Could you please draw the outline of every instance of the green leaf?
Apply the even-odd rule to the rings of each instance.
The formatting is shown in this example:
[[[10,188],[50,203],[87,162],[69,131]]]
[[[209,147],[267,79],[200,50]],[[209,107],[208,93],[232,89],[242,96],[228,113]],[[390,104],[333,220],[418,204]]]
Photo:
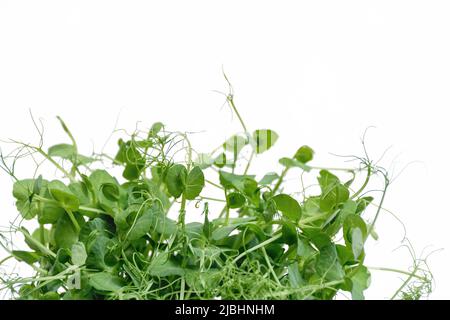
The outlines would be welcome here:
[[[54,234],[54,238],[56,245],[60,248],[71,248],[72,245],[78,241],[78,234],[73,224],[68,215],[64,215],[60,217],[55,226]],[[81,216],[74,212],[74,215],[80,226],[84,223],[84,221]]]
[[[289,245],[296,244],[297,244],[298,238],[297,231],[295,225],[291,222],[287,220],[283,220],[281,221],[282,225],[282,238],[285,243]]]
[[[305,146],[300,147],[297,151],[294,156],[295,159],[300,162],[305,164],[313,159],[314,153],[313,149],[308,146],[305,145]]]
[[[325,279],[329,281],[342,280],[345,274],[343,269],[338,258],[336,249],[334,245],[329,245],[320,249],[319,257],[316,264],[316,269],[319,275],[325,277]]]
[[[271,184],[274,181],[280,178],[278,174],[274,172],[269,172],[271,173],[268,173],[261,179],[259,183],[262,185],[267,185]]]
[[[272,198],[276,205],[279,211],[281,211],[285,217],[286,217],[292,221],[296,222],[300,219],[302,212],[301,208],[298,202],[287,194],[278,194]]]
[[[97,290],[101,291],[116,292],[120,290],[124,285],[124,280],[116,276],[106,272],[98,272],[100,273],[95,273],[89,276],[89,284]]]
[[[236,224],[231,224],[229,225],[220,227],[214,230],[211,237],[215,241],[223,239],[229,235],[235,229],[240,226]]]
[[[64,159],[71,159],[76,152],[76,148],[72,145],[66,144],[58,144],[53,146],[48,149],[48,155],[54,157],[60,157]]]
[[[85,165],[94,162],[95,160],[94,158],[88,157],[77,153],[77,152],[74,146],[69,144],[58,144],[53,146],[48,149],[48,155],[52,157],[58,157],[71,161],[72,163],[76,162],[76,164],[81,165]]]
[[[305,282],[300,273],[298,263],[295,262],[295,263],[290,264],[288,267],[288,274],[289,282],[292,288],[299,288],[305,284]]]
[[[244,218],[239,218],[229,219],[229,224],[225,226],[219,227],[213,231],[212,235],[212,239],[215,240],[220,240],[228,236],[232,231],[241,226],[243,226],[251,223],[256,219],[253,217],[248,217]],[[220,223],[224,220],[220,219],[218,219],[213,221],[216,223]]]
[[[278,139],[278,135],[275,131],[267,129],[265,129],[255,130],[252,136],[253,140],[253,147],[256,153],[262,153],[268,150],[275,144]]]
[[[89,268],[103,270],[108,270],[110,269],[106,261],[107,255],[114,243],[111,239],[104,235],[98,235],[91,241],[89,243],[87,247],[87,252],[88,250],[86,261],[86,266]]]
[[[73,244],[71,248],[71,255],[72,263],[75,265],[81,266],[85,264],[87,256],[85,245],[81,242],[76,242],[78,243]]]
[[[54,180],[48,183],[48,189],[50,193],[55,200],[59,202],[62,207],[69,210],[77,210],[80,204],[78,199],[65,184],[58,180]]]
[[[181,196],[185,189],[186,185],[187,174],[187,170],[185,166],[180,164],[175,164],[169,168],[167,173],[166,180],[166,184],[169,192],[173,197],[177,198]]]
[[[42,205],[41,203],[42,209],[38,215],[38,220],[40,224],[54,224],[61,216],[65,214],[65,210],[61,207],[50,203],[43,203]]]
[[[40,259],[41,255],[35,252],[22,251],[18,250],[14,250],[13,249],[12,254],[18,261],[22,261],[30,265],[32,265]]]
[[[236,158],[244,146],[245,147],[248,143],[248,138],[245,136],[238,135],[234,135],[224,142],[223,147],[225,151],[232,152]]]
[[[16,181],[13,186],[13,195],[16,200],[16,206],[22,217],[27,220],[30,220],[34,218],[38,212],[39,208],[37,203],[33,198],[34,192],[33,192],[35,184],[35,179],[26,179],[24,180]]]
[[[371,279],[371,275],[367,268],[364,266],[359,266],[356,268],[358,268],[357,272],[352,276],[351,280],[352,284],[352,288],[351,292],[353,301],[354,300],[364,300],[364,296],[363,292],[370,286]]]
[[[343,203],[349,199],[349,192],[348,188],[343,185],[336,176],[332,174],[326,170],[321,170],[318,180],[322,192],[320,204],[321,209],[325,212],[331,211],[335,209],[337,205]]]
[[[364,243],[367,236],[367,225],[361,217],[357,215],[348,215],[344,222],[343,229],[344,238],[346,245],[351,248],[353,253],[356,260],[359,258],[363,251],[364,247]]]
[[[184,269],[169,258],[167,253],[161,253],[153,258],[148,269],[151,276],[160,277],[164,277],[176,275],[177,276],[183,276],[185,273],[185,269]]]
[[[257,189],[257,184],[255,180],[253,175],[239,175],[223,171],[219,171],[219,180],[222,186],[226,189],[234,188],[242,192],[250,193]]]
[[[246,200],[245,196],[238,192],[232,192],[227,195],[227,204],[229,208],[233,209],[240,208],[245,204]]]
[[[195,166],[189,173],[186,180],[186,184],[184,193],[187,200],[192,200],[196,198],[201,192],[204,187],[205,183],[204,175],[202,171],[199,166]]]
[[[151,207],[144,211],[130,230],[128,234],[128,240],[135,240],[140,238],[151,231],[155,231],[165,236],[169,236],[175,233],[177,228],[176,223],[172,220],[166,217],[164,213],[158,204],[154,203]]]
[[[193,162],[202,169],[205,169],[209,167],[213,164],[214,164],[214,161],[209,154],[201,153],[199,155],[198,153],[197,159]]]
[[[40,228],[36,228],[31,235],[32,239],[33,239],[37,242],[45,246],[49,243],[50,239],[50,234],[49,230],[45,229],[41,230]],[[40,247],[31,240],[26,237],[25,238],[25,243],[32,249],[36,251],[40,251],[41,249]],[[43,237],[41,237],[41,232],[43,233]],[[24,229],[22,232],[26,232]],[[44,241],[42,243],[41,239],[42,240]]]
[[[116,202],[119,200],[120,194],[119,186],[117,184],[111,183],[106,183],[101,185],[101,191],[105,197],[105,198],[109,200],[109,201]]]
[[[305,238],[298,237],[297,246],[297,255],[301,257],[305,260],[307,260],[317,254],[317,252],[310,244],[307,239],[303,239]]]
[[[164,125],[163,123],[159,122],[155,122],[152,126],[149,133],[149,136],[154,137],[156,137],[159,132],[163,129]]]
[[[302,169],[302,170],[307,172],[311,171],[311,167],[295,159],[284,157],[285,158],[281,158],[279,161],[280,164],[287,168],[297,167]]]

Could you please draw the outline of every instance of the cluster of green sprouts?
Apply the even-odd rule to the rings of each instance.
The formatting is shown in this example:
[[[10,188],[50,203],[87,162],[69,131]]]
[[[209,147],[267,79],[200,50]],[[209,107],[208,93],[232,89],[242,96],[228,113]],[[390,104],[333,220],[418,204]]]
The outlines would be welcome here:
[[[97,154],[86,156],[79,153],[76,141],[65,123],[58,118],[70,142],[44,149],[41,129],[37,126],[42,138],[37,146],[16,141],[17,148],[10,155],[2,155],[2,167],[14,180],[13,193],[20,217],[1,233],[2,247],[8,254],[0,263],[13,259],[30,266],[35,274],[29,277],[11,274],[0,276],[0,289],[7,290],[13,298],[26,299],[332,299],[340,292],[348,292],[353,299],[364,299],[364,291],[370,286],[370,270],[365,264],[365,244],[369,237],[376,237],[374,226],[381,211],[389,183],[388,174],[364,156],[355,168],[322,168],[312,165],[315,152],[308,146],[300,146],[292,155],[280,159],[278,172],[269,172],[258,179],[251,171],[251,159],[271,149],[278,139],[278,134],[268,128],[249,132],[233,102],[233,94],[227,94],[227,101],[242,124],[244,133],[234,135],[211,153],[198,154],[192,148],[188,134],[168,131],[162,123],[155,123],[146,132],[138,131],[119,141],[115,155]],[[417,299],[431,291],[431,276],[424,261],[417,259],[411,272],[385,268],[378,268],[405,274],[406,280],[392,298]],[[36,175],[28,180],[16,176],[15,164],[22,158],[32,159],[37,165]],[[367,188],[371,177],[379,175],[385,183],[377,205]],[[49,162],[59,171],[58,178],[43,177],[37,173],[41,162]],[[303,189],[294,194],[284,190],[288,172],[297,177]],[[319,189],[311,195],[303,184],[303,175],[316,175]],[[18,233],[23,236],[28,249],[18,249],[14,243]],[[377,209],[371,220],[363,214],[370,205]],[[186,217],[201,217],[200,221],[187,223]],[[248,161],[242,157],[243,149],[251,153]],[[210,190],[216,190],[222,197],[208,196]],[[354,186],[360,174],[363,178],[359,186]],[[177,218],[170,218],[169,212],[177,212]],[[115,176],[116,169],[120,167],[120,176]],[[350,177],[344,181],[338,174]]]

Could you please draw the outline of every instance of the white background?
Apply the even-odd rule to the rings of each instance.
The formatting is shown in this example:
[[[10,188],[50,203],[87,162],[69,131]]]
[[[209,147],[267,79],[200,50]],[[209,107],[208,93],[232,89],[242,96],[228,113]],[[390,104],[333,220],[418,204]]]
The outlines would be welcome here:
[[[0,0],[0,139],[13,138],[36,142],[37,138],[29,114],[29,110],[46,125],[46,145],[67,141],[54,116],[61,115],[70,126],[85,153],[101,149],[119,118],[118,127],[132,131],[139,120],[145,127],[158,120],[177,130],[202,131],[194,137],[196,147],[202,152],[214,147],[229,134],[241,128],[224,104],[224,97],[212,91],[227,89],[221,73],[223,65],[235,88],[235,101],[250,129],[271,128],[279,133],[280,141],[264,159],[265,170],[279,170],[276,159],[292,154],[301,145],[308,144],[316,150],[318,164],[333,165],[342,161],[329,153],[363,155],[360,139],[366,128],[376,126],[367,135],[367,146],[373,158],[379,158],[387,147],[393,146],[381,163],[396,175],[409,163],[414,162],[393,183],[385,205],[406,224],[409,237],[417,251],[445,248],[429,257],[429,262],[435,277],[434,299],[449,299],[450,276],[448,180],[449,146],[448,111],[450,100],[450,3],[445,1],[142,1],[10,1]],[[377,228],[381,240],[369,242],[368,261],[369,265],[407,268],[410,262],[404,251],[395,251],[402,238],[402,227],[388,214],[384,213]],[[367,292],[367,298],[389,298],[399,283],[398,275],[373,271],[373,286]],[[11,191],[11,179],[0,173],[0,224],[4,226],[15,216]],[[32,173],[31,167],[23,167],[23,178]]]

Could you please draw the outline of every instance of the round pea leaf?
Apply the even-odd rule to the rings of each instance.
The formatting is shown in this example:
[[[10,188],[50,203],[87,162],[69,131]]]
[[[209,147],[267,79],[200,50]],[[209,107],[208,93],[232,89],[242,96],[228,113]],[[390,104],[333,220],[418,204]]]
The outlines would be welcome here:
[[[186,199],[191,200],[195,199],[201,192],[204,187],[205,183],[204,175],[202,171],[199,166],[195,166],[189,173],[186,180],[186,184],[184,193],[186,198]]]
[[[186,182],[187,176],[187,170],[185,166],[180,164],[175,164],[169,168],[166,178],[166,184],[169,192],[173,197],[177,198],[181,196],[185,189]]]
[[[272,198],[276,205],[278,210],[282,212],[283,215],[292,221],[296,222],[300,219],[302,212],[301,208],[298,202],[290,196],[286,194],[278,194]]]
[[[233,192],[227,195],[227,204],[230,208],[234,209],[236,208],[240,208],[245,204],[246,200],[245,195],[244,197],[241,193],[235,192]]]
[[[314,153],[313,149],[308,146],[305,145],[305,146],[300,147],[297,151],[294,157],[296,160],[302,163],[306,163],[312,160],[314,155]]]
[[[60,203],[63,208],[71,210],[77,210],[80,204],[78,199],[66,185],[60,181],[56,180],[52,180],[48,185],[48,189],[53,198]]]

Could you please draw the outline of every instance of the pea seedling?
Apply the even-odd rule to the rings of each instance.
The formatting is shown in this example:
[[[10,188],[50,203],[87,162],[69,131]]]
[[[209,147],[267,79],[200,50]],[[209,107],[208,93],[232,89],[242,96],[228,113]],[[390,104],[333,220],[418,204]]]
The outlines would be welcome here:
[[[234,103],[232,94],[226,98],[242,125],[244,133],[235,135],[209,154],[195,154],[187,134],[169,131],[158,121],[145,132],[136,132],[126,139],[119,139],[116,155],[95,154],[90,157],[80,154],[74,137],[62,119],[58,118],[70,142],[44,149],[42,139],[38,146],[17,142],[15,153],[1,156],[2,168],[14,179],[13,194],[20,217],[7,231],[2,231],[2,245],[8,255],[0,264],[12,259],[33,267],[34,275],[30,277],[4,275],[1,279],[1,287],[17,299],[334,299],[339,292],[348,292],[353,299],[364,299],[364,291],[370,286],[370,270],[365,264],[365,244],[369,237],[376,237],[374,226],[382,208],[389,181],[387,173],[373,164],[368,158],[359,158],[361,164],[354,168],[319,168],[314,166],[314,150],[308,146],[301,146],[290,156],[281,158],[275,172],[269,172],[260,179],[251,173],[251,160],[258,155],[269,151],[279,138],[277,133],[268,129],[248,130]],[[417,299],[430,291],[431,276],[424,261],[416,258],[413,270],[408,272],[386,268],[377,269],[401,273],[407,278],[392,298]],[[63,178],[37,176],[23,180],[16,175],[15,163],[26,156],[39,163],[38,156],[53,165]],[[317,193],[310,194],[305,186],[295,194],[285,192],[286,176],[293,172],[301,185],[303,175],[316,175],[318,187]],[[377,205],[367,186],[373,176],[381,176],[385,182],[381,198]],[[9,239],[10,233],[23,235],[28,250],[20,250]],[[373,218],[364,215],[369,205],[378,208]],[[223,197],[208,197],[208,189],[218,190]],[[121,177],[113,176],[110,165],[121,168]],[[186,223],[186,217],[201,215],[201,221]],[[223,209],[216,212],[211,209],[212,202],[222,203]],[[339,176],[340,172],[349,174],[352,178],[344,182]],[[171,219],[168,214],[170,210],[178,211],[178,219]],[[250,150],[251,155],[248,161],[241,157],[244,150]],[[184,161],[175,161],[175,154],[185,153]],[[364,176],[361,186],[354,186],[358,175]],[[28,230],[31,221],[38,227],[32,231]],[[241,172],[237,164],[246,161]]]

